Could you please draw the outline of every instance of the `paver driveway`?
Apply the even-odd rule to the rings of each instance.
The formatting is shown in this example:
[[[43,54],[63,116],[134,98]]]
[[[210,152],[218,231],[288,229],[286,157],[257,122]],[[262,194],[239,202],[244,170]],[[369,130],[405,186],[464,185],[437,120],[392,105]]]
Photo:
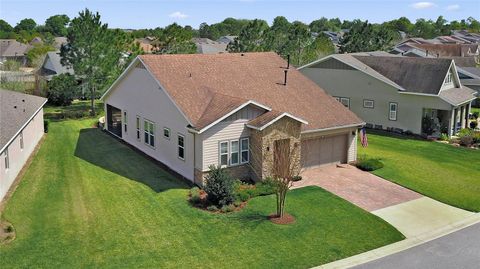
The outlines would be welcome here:
[[[362,171],[351,165],[329,165],[305,170],[302,174],[302,180],[294,183],[293,188],[301,187],[311,185],[319,186],[343,198],[368,211],[373,211],[399,204],[416,199],[421,198],[422,195],[390,182],[370,173]]]

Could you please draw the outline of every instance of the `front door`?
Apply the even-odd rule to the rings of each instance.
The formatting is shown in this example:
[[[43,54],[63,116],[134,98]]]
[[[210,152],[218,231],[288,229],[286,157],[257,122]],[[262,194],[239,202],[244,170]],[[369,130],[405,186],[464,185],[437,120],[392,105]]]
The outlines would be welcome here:
[[[121,110],[108,104],[107,105],[107,129],[112,133],[118,136],[118,137],[122,137],[122,117]]]

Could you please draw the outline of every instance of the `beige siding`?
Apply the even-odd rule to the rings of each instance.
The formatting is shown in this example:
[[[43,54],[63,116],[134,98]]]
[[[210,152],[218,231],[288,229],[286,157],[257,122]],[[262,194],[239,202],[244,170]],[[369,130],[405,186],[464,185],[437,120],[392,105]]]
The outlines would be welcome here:
[[[20,135],[17,135],[7,148],[8,149],[9,161],[10,166],[8,170],[5,169],[5,151],[0,154],[0,200],[2,200],[14,181],[18,174],[21,170],[44,134],[43,115],[43,109],[41,109],[25,127],[22,131],[24,148],[21,150],[20,141]]]
[[[136,67],[132,69],[125,77],[111,92],[105,99],[105,104],[109,104],[122,110],[122,114],[126,109],[128,121],[127,133],[123,132],[122,139],[150,156],[163,163],[181,175],[193,181],[194,167],[194,134],[188,132],[187,128],[188,122],[174,104],[164,90],[160,88],[158,84],[146,69]],[[156,128],[155,141],[155,149],[144,143],[144,131],[143,120],[147,119],[155,123]],[[185,136],[185,160],[178,159],[177,149],[177,134],[181,134]],[[141,118],[140,130],[141,136],[139,141],[136,137],[136,127],[135,123],[137,114]],[[170,139],[164,138],[163,133],[164,126],[170,129]]]
[[[403,94],[399,94],[396,88],[378,80],[359,71],[355,70],[325,69],[315,68],[305,68],[300,71],[315,82],[332,96],[346,97],[350,98],[350,109],[367,123],[378,124],[383,126],[383,128],[392,127],[399,128],[417,133],[421,133],[421,123],[423,108],[429,108],[447,110],[451,109],[450,105],[436,96],[426,96]],[[393,121],[389,120],[389,102],[394,102],[398,103],[397,121]],[[363,99],[374,100],[374,108],[363,108]]]
[[[356,161],[357,157],[357,137],[358,131],[356,130],[351,130],[353,131],[349,132],[348,141],[348,154],[347,161],[348,163]]]

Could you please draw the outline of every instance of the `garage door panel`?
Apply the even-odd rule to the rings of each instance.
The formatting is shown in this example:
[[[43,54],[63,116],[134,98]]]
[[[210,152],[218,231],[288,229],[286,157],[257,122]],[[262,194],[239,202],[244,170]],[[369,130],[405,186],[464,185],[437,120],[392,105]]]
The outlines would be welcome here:
[[[335,163],[345,163],[347,159],[347,135],[345,134],[340,135],[310,139],[302,141],[302,166],[307,168]]]

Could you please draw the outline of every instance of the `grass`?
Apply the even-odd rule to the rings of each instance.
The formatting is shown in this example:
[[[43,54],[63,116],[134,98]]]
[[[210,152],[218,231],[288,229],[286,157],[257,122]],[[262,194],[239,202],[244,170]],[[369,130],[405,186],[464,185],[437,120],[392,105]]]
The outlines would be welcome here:
[[[472,113],[476,112],[480,113],[480,108],[472,107],[471,106],[471,111]]]
[[[67,106],[58,106],[48,105],[44,107],[44,115],[45,119],[54,120],[61,120],[71,118],[86,118],[91,116],[89,114],[91,106],[90,100],[74,100],[71,105]],[[103,103],[99,100],[95,100],[95,109],[97,114],[96,118],[100,117],[103,112]]]
[[[437,200],[457,207],[476,212],[480,211],[480,152],[476,150],[455,147],[439,143],[377,134],[368,134],[369,146],[363,149],[359,143],[359,155],[365,154],[369,157],[380,158],[384,164],[384,168],[374,171],[374,174],[411,189]]]
[[[187,202],[188,184],[178,180],[129,148],[99,130],[90,128],[95,122],[91,119],[78,121],[71,120],[52,122],[45,141],[8,204],[2,217],[11,222],[15,227],[17,238],[8,245],[0,246],[1,267],[44,268],[77,268],[81,267],[122,268],[163,268],[167,267],[198,268],[230,267],[235,268],[305,268],[329,262],[379,247],[403,239],[401,234],[387,223],[375,216],[318,187],[309,187],[291,191],[287,197],[287,211],[296,217],[296,223],[286,226],[276,225],[267,220],[266,216],[275,210],[274,196],[255,197],[241,212],[225,214],[214,214],[193,208]]]

